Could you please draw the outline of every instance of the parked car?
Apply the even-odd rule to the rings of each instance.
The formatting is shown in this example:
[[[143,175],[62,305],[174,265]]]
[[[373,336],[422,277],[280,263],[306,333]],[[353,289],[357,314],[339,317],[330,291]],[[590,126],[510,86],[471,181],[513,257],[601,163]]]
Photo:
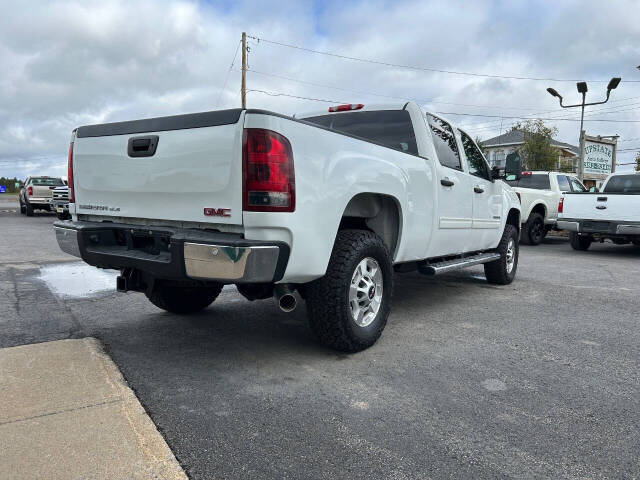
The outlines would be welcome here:
[[[274,296],[281,309],[288,312],[296,306],[295,290],[305,299],[311,328],[324,344],[342,351],[359,351],[372,345],[382,333],[390,310],[394,271],[416,271],[432,275],[483,263],[487,281],[498,285],[512,282],[517,271],[520,204],[511,187],[499,180],[505,172],[491,169],[471,136],[439,116],[424,114],[414,102],[383,106],[343,105],[295,118],[267,111],[237,109],[81,127],[73,132],[69,158],[70,210],[74,220],[54,223],[60,248],[94,266],[122,270],[117,282],[118,290],[143,292],[155,306],[181,315],[203,310],[217,298],[224,284],[234,284],[249,301]]]
[[[69,211],[69,191],[68,186],[64,186],[53,188],[52,195],[52,208],[56,213],[58,219],[63,220],[71,218]]]
[[[607,239],[617,244],[626,244],[633,243],[640,246],[640,173],[617,172],[610,175],[605,181],[600,192],[573,194],[565,194],[561,199],[559,205],[559,227],[570,231],[570,244],[576,250],[587,250],[593,241],[603,241]]]
[[[61,178],[44,176],[38,177],[28,177],[25,182],[19,193],[20,212],[29,216],[33,216],[34,210],[38,209],[47,211],[51,211],[52,191],[57,187],[65,185],[65,183]]]
[[[521,202],[522,220],[522,227],[521,242],[531,245],[536,245],[540,244],[548,232],[553,229],[557,229],[558,204],[563,192],[586,192],[585,188],[575,175],[569,173],[540,171],[524,171],[520,178],[508,179],[507,182],[513,187]]]

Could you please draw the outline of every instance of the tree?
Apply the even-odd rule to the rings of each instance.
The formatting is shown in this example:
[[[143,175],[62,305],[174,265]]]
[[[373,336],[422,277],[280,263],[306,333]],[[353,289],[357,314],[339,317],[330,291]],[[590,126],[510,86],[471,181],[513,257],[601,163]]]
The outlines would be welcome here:
[[[636,164],[635,169],[636,171],[640,172],[640,150],[636,155],[635,160]]]
[[[476,135],[475,142],[485,156],[486,158],[487,154],[486,151],[486,147],[484,146],[480,137]]]
[[[524,143],[520,150],[523,163],[523,169],[530,170],[554,170],[559,156],[559,150],[551,145],[552,137],[557,134],[557,128],[546,126],[542,120],[528,120],[523,123],[518,123],[511,129],[523,132],[524,136]]]

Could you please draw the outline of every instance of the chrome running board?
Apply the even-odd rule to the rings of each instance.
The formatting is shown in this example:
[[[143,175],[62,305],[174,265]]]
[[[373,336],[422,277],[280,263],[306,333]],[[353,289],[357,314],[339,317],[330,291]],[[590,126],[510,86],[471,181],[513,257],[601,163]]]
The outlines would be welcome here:
[[[486,252],[473,255],[436,262],[418,265],[418,270],[422,273],[428,275],[435,275],[472,266],[497,260],[501,258],[500,254],[493,252]]]

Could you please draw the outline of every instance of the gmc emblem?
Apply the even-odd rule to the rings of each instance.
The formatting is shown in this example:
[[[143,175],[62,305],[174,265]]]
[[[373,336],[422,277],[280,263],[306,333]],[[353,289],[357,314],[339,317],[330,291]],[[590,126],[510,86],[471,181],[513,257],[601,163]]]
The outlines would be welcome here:
[[[204,215],[207,216],[230,217],[231,215],[231,210],[228,208],[204,208]]]

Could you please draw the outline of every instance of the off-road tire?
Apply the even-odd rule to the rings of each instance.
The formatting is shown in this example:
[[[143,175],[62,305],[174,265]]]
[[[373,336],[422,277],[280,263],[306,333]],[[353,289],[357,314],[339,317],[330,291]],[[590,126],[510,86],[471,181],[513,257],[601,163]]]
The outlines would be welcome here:
[[[393,284],[393,272],[389,251],[381,238],[372,232],[364,230],[344,230],[338,232],[325,276],[308,284],[305,288],[306,300],[310,327],[321,343],[333,349],[346,352],[357,352],[372,346],[380,336],[385,327],[390,310]],[[383,285],[382,300],[378,311],[372,322],[364,327],[356,324],[352,316],[349,301],[349,290],[355,270],[359,263],[367,257],[374,258],[382,271]]]
[[[32,217],[33,215],[34,217],[34,209],[32,205],[31,205],[27,202],[25,206],[25,210],[26,216]]]
[[[574,250],[583,251],[588,250],[590,246],[593,241],[593,238],[589,236],[582,236],[575,232],[569,232],[569,240],[571,245]]]
[[[26,206],[20,200],[20,214],[24,215],[25,213],[26,215]]]
[[[523,243],[531,245],[539,245],[545,237],[546,233],[543,214],[532,212],[523,227],[522,237]]]
[[[515,277],[518,264],[519,254],[518,237],[519,233],[516,227],[510,224],[506,224],[503,235],[496,251],[501,255],[500,259],[484,264],[485,275],[487,282],[493,284],[506,285],[511,283]],[[507,251],[510,239],[514,240],[513,247],[515,250],[515,257],[513,267],[509,273],[507,266]]]
[[[157,283],[151,292],[145,292],[146,296],[153,304],[159,308],[172,313],[181,314],[187,314],[199,312],[209,306],[217,298],[221,291],[223,286],[222,284],[217,284],[211,287],[184,287],[161,283]]]

